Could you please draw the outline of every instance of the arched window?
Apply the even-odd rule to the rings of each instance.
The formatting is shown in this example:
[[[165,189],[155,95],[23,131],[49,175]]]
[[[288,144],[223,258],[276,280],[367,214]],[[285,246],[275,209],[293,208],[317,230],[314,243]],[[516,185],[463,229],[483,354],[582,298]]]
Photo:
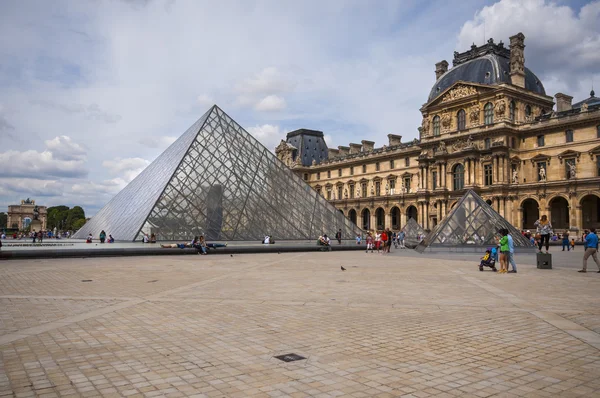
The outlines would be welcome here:
[[[433,135],[436,136],[440,135],[440,118],[439,116],[435,116],[433,119]]]
[[[466,129],[466,114],[465,110],[462,109],[458,111],[457,116],[457,122],[458,130],[461,131]]]
[[[515,120],[515,102],[513,101],[511,101],[509,105],[509,117],[510,121],[514,122]]]
[[[484,107],[484,123],[485,125],[489,125],[493,124],[493,106],[491,102],[488,102]]]
[[[531,106],[529,105],[528,104],[525,108],[525,115],[526,117],[530,117],[532,112]]]
[[[453,173],[453,189],[456,190],[462,190],[464,187],[464,167],[462,164],[458,164],[454,166]]]
[[[566,138],[566,142],[568,143],[573,142],[573,130],[569,130],[571,129],[567,130],[565,134]]]

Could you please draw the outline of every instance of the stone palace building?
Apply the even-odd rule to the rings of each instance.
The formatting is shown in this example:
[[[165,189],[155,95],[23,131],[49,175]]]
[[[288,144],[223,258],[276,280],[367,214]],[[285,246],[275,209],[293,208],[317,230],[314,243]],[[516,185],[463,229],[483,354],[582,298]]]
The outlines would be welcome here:
[[[327,147],[320,131],[302,129],[289,133],[276,149],[277,156],[357,225],[366,230],[388,228],[399,230],[411,216],[427,229],[431,229],[444,218],[467,189],[474,190],[501,215],[519,229],[534,229],[533,223],[543,214],[548,215],[556,231],[570,230],[573,235],[591,227],[600,228],[600,100],[592,90],[590,97],[573,104],[571,96],[559,92],[553,97],[547,96],[541,81],[525,66],[524,35],[520,33],[511,37],[509,49],[491,39],[483,46],[474,45],[464,53],[455,52],[452,69],[446,60],[436,64],[436,80],[421,111],[423,117],[418,140],[402,143],[401,136],[390,134],[388,144],[375,149],[374,142],[366,140],[333,149]]]

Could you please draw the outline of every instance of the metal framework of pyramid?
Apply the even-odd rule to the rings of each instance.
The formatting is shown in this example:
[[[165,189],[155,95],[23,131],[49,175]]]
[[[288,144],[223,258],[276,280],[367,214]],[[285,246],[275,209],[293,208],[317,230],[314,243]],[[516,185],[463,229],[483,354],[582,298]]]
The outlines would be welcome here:
[[[143,233],[155,233],[158,240],[185,240],[202,233],[208,240],[256,241],[268,234],[279,240],[294,240],[315,239],[322,233],[334,234],[340,229],[346,238],[354,238],[360,229],[286,166],[275,156],[218,107],[214,105],[178,139],[120,192],[75,234],[73,238],[85,238],[89,233],[97,237],[102,230],[121,241],[141,240]]]
[[[420,241],[419,237],[423,238],[426,234],[424,229],[422,227],[414,218],[410,217],[405,225],[402,230],[405,234],[405,246],[410,248],[414,248],[418,245]]]
[[[503,228],[507,228],[513,239],[515,248],[532,248],[531,243],[514,227],[473,191],[469,190],[457,203],[450,213],[422,240],[416,248],[417,251],[422,252],[429,247],[470,247],[479,248],[496,246],[496,239],[500,237],[499,230]]]

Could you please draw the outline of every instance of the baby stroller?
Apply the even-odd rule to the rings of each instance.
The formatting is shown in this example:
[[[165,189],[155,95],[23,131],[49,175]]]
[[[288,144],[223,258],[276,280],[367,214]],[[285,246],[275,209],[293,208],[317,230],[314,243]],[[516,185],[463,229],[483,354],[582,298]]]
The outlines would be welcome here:
[[[484,267],[488,267],[492,269],[492,271],[496,272],[497,270],[495,266],[496,259],[495,258],[495,253],[497,249],[495,248],[490,248],[492,249],[487,249],[484,255],[481,259],[480,266],[479,264],[479,269],[480,271],[484,271]]]

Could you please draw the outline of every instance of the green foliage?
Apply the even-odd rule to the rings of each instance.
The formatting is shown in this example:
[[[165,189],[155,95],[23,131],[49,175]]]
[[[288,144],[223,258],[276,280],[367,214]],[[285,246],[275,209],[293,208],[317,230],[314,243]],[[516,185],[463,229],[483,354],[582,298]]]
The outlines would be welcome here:
[[[55,228],[61,230],[65,228],[67,224],[67,218],[69,210],[69,206],[60,205],[62,206],[49,207],[47,210],[47,223],[48,229],[52,230]]]
[[[79,219],[74,221],[72,224],[72,229],[75,231],[79,230],[86,222],[86,220],[84,217],[83,219]]]
[[[62,231],[67,230],[75,230],[80,229],[85,222],[85,213],[82,207],[78,206],[74,206],[73,208],[69,208],[68,206],[61,205],[47,208],[47,229],[52,230],[55,228]]]
[[[75,230],[76,230],[74,223],[79,220],[83,220],[84,223],[85,221],[85,214],[83,209],[79,206],[75,206],[69,210],[67,215],[66,224],[67,224],[66,229]]]
[[[2,212],[0,212],[0,229],[2,228],[6,228],[7,224],[7,221],[8,217],[6,213]]]

